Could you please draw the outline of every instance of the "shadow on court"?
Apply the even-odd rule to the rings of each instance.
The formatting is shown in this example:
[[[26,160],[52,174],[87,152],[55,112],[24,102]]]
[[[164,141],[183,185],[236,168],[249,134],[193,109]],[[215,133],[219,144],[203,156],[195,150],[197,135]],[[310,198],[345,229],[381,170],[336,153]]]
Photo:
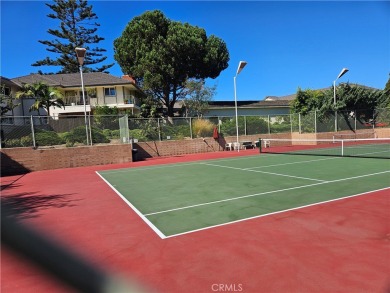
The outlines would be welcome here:
[[[75,206],[74,202],[77,201],[73,199],[71,200],[67,198],[73,194],[44,195],[38,195],[34,193],[20,193],[18,194],[3,196],[1,199],[1,206],[7,209],[8,213],[14,217],[21,219],[34,218],[39,216],[39,212],[45,209],[54,208],[59,208],[70,207]]]

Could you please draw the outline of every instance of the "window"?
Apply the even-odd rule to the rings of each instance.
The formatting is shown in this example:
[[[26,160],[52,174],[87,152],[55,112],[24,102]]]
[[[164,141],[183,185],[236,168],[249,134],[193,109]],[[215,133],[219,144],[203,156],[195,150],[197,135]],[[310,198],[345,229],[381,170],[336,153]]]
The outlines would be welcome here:
[[[112,88],[104,88],[104,92],[105,96],[116,96],[116,90],[113,86]]]
[[[5,87],[5,86],[1,88],[1,94],[5,96],[10,96],[11,94],[11,89],[9,87]]]

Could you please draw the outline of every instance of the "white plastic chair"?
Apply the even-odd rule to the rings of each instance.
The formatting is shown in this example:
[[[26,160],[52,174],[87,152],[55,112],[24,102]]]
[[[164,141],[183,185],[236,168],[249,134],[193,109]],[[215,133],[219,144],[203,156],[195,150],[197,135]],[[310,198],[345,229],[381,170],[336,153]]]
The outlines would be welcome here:
[[[232,151],[233,147],[232,149],[232,143],[226,143],[225,146],[225,150],[227,150]]]
[[[233,147],[234,145],[234,150],[239,150],[241,146],[242,145],[238,142],[234,142]]]

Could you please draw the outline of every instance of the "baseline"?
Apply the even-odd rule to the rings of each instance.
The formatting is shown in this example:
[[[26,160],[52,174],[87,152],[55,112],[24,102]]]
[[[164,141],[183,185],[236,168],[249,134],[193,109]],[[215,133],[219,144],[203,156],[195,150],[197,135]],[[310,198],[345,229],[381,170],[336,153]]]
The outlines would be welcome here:
[[[110,188],[114,190],[116,194],[120,196],[125,203],[129,205],[138,216],[140,216],[143,221],[162,239],[165,239],[166,237],[154,224],[147,219],[145,215],[144,215],[132,204],[117,190],[101,175],[96,171],[95,171],[99,177],[107,183]]]

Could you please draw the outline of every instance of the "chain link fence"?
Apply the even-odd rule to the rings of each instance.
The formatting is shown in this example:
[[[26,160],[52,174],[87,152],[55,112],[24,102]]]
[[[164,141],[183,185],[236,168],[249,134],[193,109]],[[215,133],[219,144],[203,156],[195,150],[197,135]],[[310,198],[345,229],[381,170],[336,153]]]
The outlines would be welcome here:
[[[50,117],[38,116],[3,116],[0,121],[1,139],[1,147],[5,148],[20,147],[39,147],[61,145],[69,147],[81,145],[90,145],[102,143],[122,143],[120,130],[119,119],[125,115],[111,116],[96,115],[92,116],[79,116],[69,115],[54,119]],[[248,135],[286,133],[296,132],[301,133],[314,133],[348,131],[354,132],[365,129],[373,131],[374,128],[389,127],[390,117],[390,109],[378,109],[374,110],[359,110],[328,112],[321,115],[317,112],[311,112],[306,115],[294,114],[258,116],[239,116],[237,121],[238,127],[238,132],[240,136]],[[205,117],[201,119],[195,118],[175,117],[177,118],[128,118],[128,138],[140,141],[154,141],[192,139],[199,137],[212,137],[214,128],[218,129],[219,134],[223,136],[235,136],[237,132],[235,117]]]

